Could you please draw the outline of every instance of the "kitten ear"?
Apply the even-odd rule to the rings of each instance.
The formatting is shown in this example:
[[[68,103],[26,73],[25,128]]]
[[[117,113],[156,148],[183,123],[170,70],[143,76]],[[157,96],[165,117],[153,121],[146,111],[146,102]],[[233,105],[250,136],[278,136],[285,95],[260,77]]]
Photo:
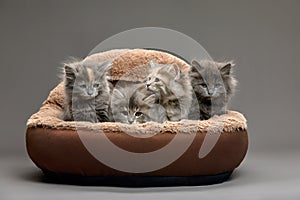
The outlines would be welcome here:
[[[179,64],[175,63],[169,66],[168,67],[167,71],[172,74],[174,75],[176,81],[177,80],[180,78],[181,74],[181,68],[177,65]]]
[[[235,65],[231,62],[227,63],[226,63],[219,68],[221,69],[219,69],[222,75],[227,76],[229,76],[230,75],[232,66],[233,66]]]
[[[124,94],[118,89],[117,88],[113,90],[112,96],[118,99],[122,99],[125,98]]]
[[[191,70],[196,69],[197,72],[199,72],[203,70],[203,68],[198,61],[194,60],[192,60],[191,64],[192,68],[193,69]]]
[[[75,79],[78,72],[78,70],[75,65],[69,64],[65,64],[64,67],[65,75],[67,79]]]
[[[157,63],[153,60],[152,60],[148,63],[150,64],[150,68],[154,68],[155,67]]]
[[[107,71],[112,67],[112,62],[109,60],[105,60],[107,61],[101,62],[98,66],[98,68],[106,72]]]
[[[155,94],[151,94],[151,95],[145,98],[144,97],[144,102],[147,104],[151,106],[151,105],[155,104],[156,100],[156,95]]]

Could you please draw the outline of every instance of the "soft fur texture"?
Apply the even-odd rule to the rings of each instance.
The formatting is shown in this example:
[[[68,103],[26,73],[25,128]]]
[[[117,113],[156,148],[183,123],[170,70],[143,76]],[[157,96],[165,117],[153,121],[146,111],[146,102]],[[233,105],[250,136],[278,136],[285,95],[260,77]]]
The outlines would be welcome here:
[[[100,123],[65,121],[57,117],[63,110],[62,106],[63,104],[63,84],[59,84],[50,94],[39,111],[30,117],[27,123],[27,128],[40,127],[54,129],[73,130],[77,130],[78,128],[90,130],[110,132],[111,133],[123,133],[123,129],[131,133],[140,134],[154,134],[161,131],[173,134],[179,133],[183,133],[187,134],[196,132],[203,133],[207,132],[212,133],[219,131],[232,132],[239,130],[246,130],[247,128],[246,120],[242,114],[234,111],[228,111],[226,115],[216,116],[204,121],[196,120],[183,120],[179,122],[171,122],[167,121],[162,124],[153,122],[150,122],[142,124],[128,124],[112,122]]]
[[[65,96],[64,107],[63,120],[81,121],[98,122],[103,122],[108,121],[108,106],[110,97],[109,94],[109,87],[106,75],[107,70],[112,64],[108,61],[104,62],[86,61],[73,60],[72,62],[66,63],[64,65],[64,92]]]
[[[127,124],[110,122],[102,123],[79,122],[69,121],[65,121],[57,117],[63,112],[64,96],[64,86],[62,82],[53,90],[38,112],[32,115],[27,122],[27,128],[41,127],[50,129],[71,130],[76,130],[79,128],[90,130],[101,130],[112,133],[123,133],[123,130],[127,130],[138,135],[141,134],[153,134],[159,132],[164,132],[173,134],[180,133],[194,133],[196,129],[199,134],[207,132],[211,133],[219,131],[230,132],[234,132],[238,130],[247,130],[247,125],[246,120],[242,114],[234,111],[228,111],[226,115],[216,116],[204,121],[194,120],[183,120],[179,122],[171,122],[167,121],[162,124],[151,122],[143,124]],[[138,81],[142,82],[147,76],[147,71],[143,68],[130,76],[123,76],[125,74],[138,66],[144,66],[146,64],[145,59],[149,64],[149,61],[154,59],[158,63],[163,63],[168,64],[177,63],[184,71],[188,71],[190,68],[188,64],[176,57],[162,52],[137,49],[132,50],[124,49],[119,50],[113,50],[92,55],[83,60],[93,60],[99,62],[109,59],[113,59],[113,65],[110,71],[110,76],[112,81],[125,79],[133,81]]]
[[[157,98],[155,94],[151,92],[147,91],[146,87],[145,87],[144,83],[135,83],[124,81],[119,81],[114,88],[112,93],[111,102],[111,118],[110,116],[111,121],[124,123],[131,124],[145,123],[146,122],[152,121],[161,123],[167,120],[165,110],[162,106],[157,103]]]
[[[204,120],[208,119],[214,115],[218,115],[225,114],[227,110],[228,101],[233,96],[236,85],[236,81],[232,74],[232,69],[233,64],[231,62],[221,63],[212,61],[204,60],[200,62],[193,60],[192,63],[192,68],[190,72],[191,80],[194,91],[196,96],[193,100],[193,105],[198,105],[199,110],[195,109],[190,113],[190,119],[199,119],[194,117],[196,116],[195,112],[200,112],[200,119]]]
[[[126,81],[119,81],[114,88],[112,92],[110,107],[111,109],[111,114],[110,121],[125,123],[129,124],[129,100],[130,98],[136,90],[138,88],[143,85],[142,84],[134,83]]]
[[[183,119],[187,119],[190,107],[192,100],[192,88],[188,73],[183,72],[179,66],[176,63],[172,64],[159,64],[152,61],[150,63],[151,68],[148,77],[147,75],[146,86],[148,90],[158,94],[160,103],[166,111],[168,120],[173,121],[179,121]]]
[[[69,122],[60,119],[57,116],[62,113],[63,97],[63,84],[60,84],[51,92],[47,100],[43,104],[43,105],[39,111],[31,116],[27,123],[27,128],[42,127],[44,128],[70,130],[85,129],[99,131],[104,131],[112,133],[121,133],[125,130],[131,133],[140,134],[154,134],[158,132],[165,132],[173,134],[180,133],[188,134],[193,133],[197,130],[197,132],[202,133],[208,132],[209,133],[213,133],[221,131],[228,132],[233,132],[239,130],[247,130],[247,125],[246,120],[242,114],[234,111],[228,111],[226,115],[216,116],[204,121],[194,120],[183,120],[179,122],[171,122],[167,121],[162,124],[153,122],[149,122],[144,124],[134,124],[130,125],[122,123],[116,123],[112,122],[102,123],[76,122],[71,121]]]
[[[109,76],[111,81],[116,81],[123,80],[121,81],[139,82],[143,82],[146,78],[148,74],[149,67],[149,62],[152,60],[157,63],[164,64],[171,64],[176,63],[184,72],[188,72],[190,68],[189,64],[178,58],[170,54],[158,51],[151,50],[137,49],[131,49],[133,50],[125,49],[119,50],[113,50],[89,56],[84,59],[86,61],[91,60],[99,62],[109,59],[112,59],[112,63],[113,67],[109,70]]]
[[[129,100],[129,123],[131,123],[135,124],[148,122],[152,121],[160,123],[162,123],[167,120],[166,110],[163,106],[159,104],[159,97],[154,93],[148,90],[147,89],[144,84],[136,90],[133,94]]]

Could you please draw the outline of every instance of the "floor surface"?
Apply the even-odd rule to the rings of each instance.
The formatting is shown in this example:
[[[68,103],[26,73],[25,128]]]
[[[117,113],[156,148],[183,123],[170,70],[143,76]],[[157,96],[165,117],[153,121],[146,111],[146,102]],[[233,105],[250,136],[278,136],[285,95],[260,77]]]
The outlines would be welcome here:
[[[300,200],[300,175],[299,171],[300,167],[299,151],[287,151],[289,152],[255,153],[249,153],[242,164],[233,174],[230,180],[222,184],[207,186],[185,187],[147,188],[130,188],[83,186],[66,185],[49,183],[44,182],[42,174],[27,157],[13,156],[0,157],[0,200],[28,200],[43,199],[47,200],[74,199],[108,199],[112,200],[119,199],[128,199],[132,200],[137,199],[142,200],[153,199],[163,200],[172,199],[202,199],[243,200],[268,199],[277,200],[275,199]]]

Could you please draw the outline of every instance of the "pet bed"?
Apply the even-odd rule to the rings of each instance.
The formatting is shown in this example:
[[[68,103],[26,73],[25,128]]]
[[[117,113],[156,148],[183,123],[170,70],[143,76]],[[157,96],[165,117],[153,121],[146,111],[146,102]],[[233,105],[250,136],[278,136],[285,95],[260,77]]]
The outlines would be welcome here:
[[[219,183],[227,180],[235,168],[239,166],[246,154],[248,145],[247,126],[244,116],[236,111],[230,111],[226,114],[219,116],[215,116],[208,120],[203,121],[191,120],[183,120],[179,122],[166,122],[162,124],[151,122],[143,124],[131,125],[111,122],[101,123],[77,122],[66,122],[57,117],[62,113],[63,95],[63,86],[61,82],[50,94],[37,113],[33,114],[27,122],[26,139],[26,145],[29,156],[32,160],[45,174],[51,180],[76,184],[125,186],[134,187],[159,186],[190,185],[198,185]],[[107,139],[119,148],[132,153],[138,153],[157,152],[172,141],[177,135],[181,136],[177,145],[192,138],[191,142],[179,157],[167,165],[155,170],[141,171],[145,162],[134,163],[137,167],[137,172],[119,169],[97,159],[84,143],[84,139],[91,141],[103,141]],[[110,81],[114,84],[118,81],[127,81],[138,82],[144,79],[147,71],[145,68],[151,59],[159,63],[176,63],[184,70],[188,70],[189,66],[185,61],[176,56],[162,51],[139,49],[121,49],[119,50],[112,50],[92,55],[85,58],[100,61],[111,59],[113,64],[110,73]],[[208,136],[215,137],[216,143],[202,158],[199,152]],[[125,157],[115,162],[127,164],[135,161]],[[115,158],[108,146],[103,152]],[[167,158],[169,154],[165,154],[159,159]]]

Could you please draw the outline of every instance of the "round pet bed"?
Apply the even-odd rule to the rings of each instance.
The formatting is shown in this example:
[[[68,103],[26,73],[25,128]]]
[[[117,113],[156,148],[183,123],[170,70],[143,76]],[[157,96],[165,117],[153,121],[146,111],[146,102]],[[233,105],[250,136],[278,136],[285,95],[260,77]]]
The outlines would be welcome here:
[[[38,112],[32,115],[27,122],[26,143],[28,153],[33,162],[52,180],[77,184],[108,185],[141,187],[150,186],[197,185],[220,183],[227,180],[235,168],[237,168],[246,154],[248,145],[247,126],[244,116],[237,112],[231,111],[221,116],[215,116],[208,120],[203,121],[183,120],[179,122],[166,122],[162,124],[151,122],[143,124],[132,125],[110,122],[103,123],[73,122],[62,121],[58,116],[62,113],[63,97],[63,85],[62,83],[52,90]],[[117,169],[98,159],[92,153],[84,144],[82,137],[86,138],[92,141],[101,141],[107,138],[115,145],[124,150],[135,153],[143,153],[157,151],[170,143],[179,134],[184,141],[192,137],[192,142],[182,154],[173,162],[159,169],[142,172],[134,172]],[[138,49],[122,49],[120,50],[112,50],[92,55],[86,58],[99,61],[111,59],[113,64],[110,73],[110,81],[114,84],[118,81],[127,81],[138,82],[144,79],[147,71],[145,68],[151,59],[159,63],[177,63],[184,70],[188,70],[189,66],[185,61],[173,55],[162,51]],[[203,157],[199,156],[200,149],[207,137],[205,136],[217,136],[215,145]],[[133,136],[138,135],[148,134],[147,138]],[[134,162],[123,158],[124,165],[129,162]],[[110,153],[110,149],[104,149],[105,153]],[[143,161],[137,164],[143,166]],[[221,122],[222,126],[215,122]]]

